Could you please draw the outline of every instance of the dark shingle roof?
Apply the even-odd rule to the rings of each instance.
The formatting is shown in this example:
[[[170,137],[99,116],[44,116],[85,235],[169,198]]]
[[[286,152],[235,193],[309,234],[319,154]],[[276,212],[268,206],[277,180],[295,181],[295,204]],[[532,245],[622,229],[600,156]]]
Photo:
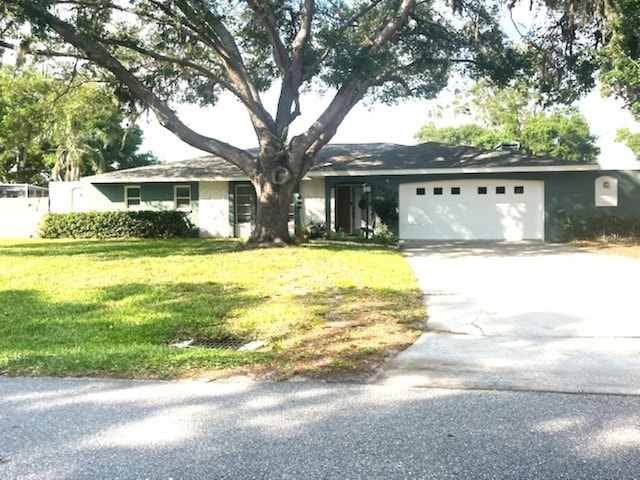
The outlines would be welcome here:
[[[545,156],[533,156],[523,155],[507,151],[487,151],[472,147],[445,144],[433,142],[429,142],[411,146],[392,144],[336,145],[328,145],[319,153],[317,163],[311,170],[321,170],[326,163],[331,163],[330,168],[334,170],[397,170],[476,168],[520,167],[530,167],[592,165],[586,162],[579,162],[557,159]]]
[[[487,151],[471,147],[428,142],[412,146],[383,143],[361,144],[330,144],[324,147],[317,156],[316,162],[309,172],[310,177],[358,173],[362,175],[394,172],[398,174],[423,171],[447,171],[463,169],[465,171],[508,168],[529,171],[533,169],[553,167],[560,170],[567,166],[567,170],[584,169],[597,169],[599,165],[582,162],[570,161],[541,156],[528,156],[505,151]],[[83,180],[91,183],[208,181],[246,178],[246,174],[220,157],[211,155],[181,161],[116,171],[85,178]]]

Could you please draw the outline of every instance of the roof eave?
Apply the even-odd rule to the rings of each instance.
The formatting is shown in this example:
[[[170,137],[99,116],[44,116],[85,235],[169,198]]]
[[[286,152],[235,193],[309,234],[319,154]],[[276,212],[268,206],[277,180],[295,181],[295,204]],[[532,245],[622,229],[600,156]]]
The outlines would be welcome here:
[[[383,176],[416,175],[471,174],[494,173],[532,173],[594,171],[602,170],[601,166],[597,164],[582,164],[578,165],[531,166],[509,167],[470,167],[448,168],[414,169],[391,169],[363,170],[355,169],[315,171],[307,172],[309,177],[359,176]]]
[[[214,176],[216,177],[126,177],[113,177],[109,178],[87,177],[80,180],[84,182],[94,184],[127,184],[150,183],[181,183],[198,182],[249,181],[249,177]]]

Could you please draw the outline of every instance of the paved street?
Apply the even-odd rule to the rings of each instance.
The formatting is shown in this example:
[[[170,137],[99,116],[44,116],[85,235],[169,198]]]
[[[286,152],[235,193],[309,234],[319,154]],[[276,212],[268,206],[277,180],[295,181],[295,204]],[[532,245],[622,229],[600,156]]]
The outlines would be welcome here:
[[[637,479],[640,471],[640,397],[430,389],[404,389],[387,386],[304,383],[268,383],[138,382],[89,379],[5,378],[0,378],[0,477],[4,479],[358,479],[543,479]]]
[[[429,331],[414,345],[396,357],[385,369],[381,382],[395,385],[458,388],[478,388],[600,393],[640,394],[640,317],[638,313],[638,289],[632,273],[640,271],[640,260],[611,255],[592,253],[569,246],[536,242],[509,243],[483,242],[454,242],[433,244],[414,242],[405,245],[404,254],[416,272],[426,296]]]

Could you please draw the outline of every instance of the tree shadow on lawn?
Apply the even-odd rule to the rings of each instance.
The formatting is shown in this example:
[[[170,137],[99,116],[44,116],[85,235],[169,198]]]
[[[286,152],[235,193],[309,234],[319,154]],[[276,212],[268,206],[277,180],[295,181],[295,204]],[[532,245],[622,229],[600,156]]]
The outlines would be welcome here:
[[[0,372],[10,374],[81,376],[106,376],[126,378],[171,378],[204,374],[216,377],[234,371],[264,378],[284,379],[297,374],[319,378],[358,381],[371,374],[389,353],[406,348],[420,335],[417,323],[424,321],[424,309],[418,293],[381,289],[351,287],[323,289],[314,292],[274,291],[265,296],[254,295],[238,285],[211,283],[149,285],[134,283],[95,289],[86,301],[74,302],[56,300],[30,290],[0,291],[0,305],[13,305],[0,313]],[[252,352],[227,349],[175,348],[168,345],[194,338],[219,339],[266,340],[268,348]]]
[[[222,239],[143,239],[121,240],[33,240],[0,244],[0,255],[16,257],[40,257],[86,255],[102,260],[112,260],[143,257],[160,258],[172,256],[190,256],[226,253],[237,251],[242,245],[238,240]]]
[[[61,375],[69,376],[102,375],[121,377],[141,377],[170,378],[189,368],[229,368],[250,363],[260,363],[270,359],[267,353],[217,349],[191,349],[169,347],[172,343],[191,338],[243,339],[249,332],[238,331],[229,320],[243,310],[257,307],[262,300],[243,290],[241,286],[209,282],[148,285],[135,283],[118,285],[97,289],[88,296],[89,300],[76,302],[60,301],[31,290],[12,290],[0,291],[0,356],[0,372],[12,374]]]

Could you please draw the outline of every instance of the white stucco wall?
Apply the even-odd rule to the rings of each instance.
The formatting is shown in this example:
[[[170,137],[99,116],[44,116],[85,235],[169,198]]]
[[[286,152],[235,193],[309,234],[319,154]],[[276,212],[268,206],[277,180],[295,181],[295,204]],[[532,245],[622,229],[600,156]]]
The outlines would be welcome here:
[[[302,225],[308,225],[309,223],[320,224],[325,224],[325,214],[326,210],[325,205],[325,184],[323,178],[314,178],[307,180],[303,180],[300,184],[300,193],[303,199],[303,206]]]
[[[228,182],[201,182],[199,185],[199,218],[200,236],[207,237],[228,237],[232,236],[229,215],[229,189]]]
[[[120,210],[124,208],[124,203],[113,203],[91,184],[83,182],[51,182],[49,185],[50,207],[51,213],[65,213],[95,211],[107,211]]]

